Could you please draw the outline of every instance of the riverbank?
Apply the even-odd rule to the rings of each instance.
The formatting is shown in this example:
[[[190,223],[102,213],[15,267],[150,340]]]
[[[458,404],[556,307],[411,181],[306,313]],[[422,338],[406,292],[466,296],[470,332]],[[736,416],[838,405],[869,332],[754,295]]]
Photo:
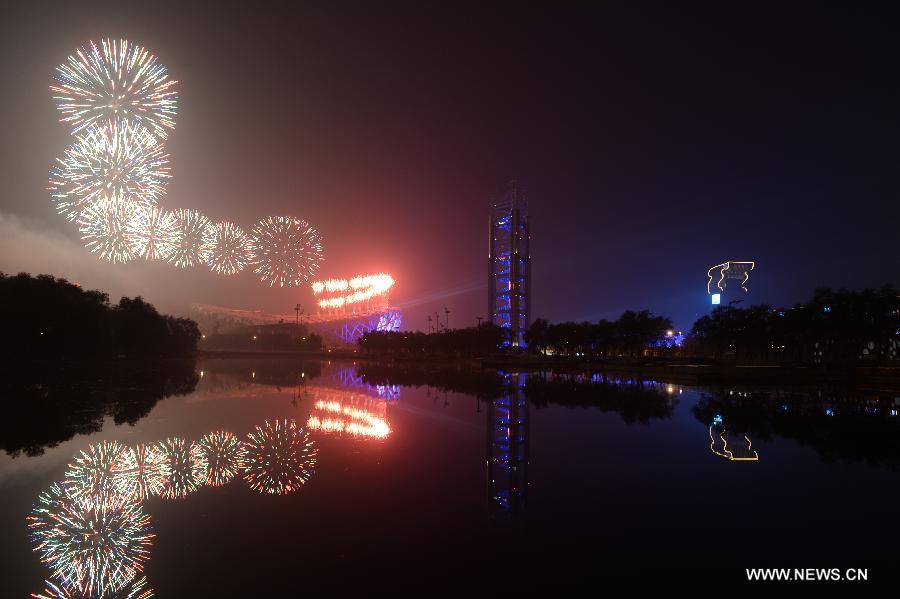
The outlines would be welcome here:
[[[888,363],[854,364],[843,368],[799,365],[765,365],[722,363],[709,360],[699,360],[657,358],[638,360],[631,359],[592,361],[567,358],[525,355],[460,358],[449,356],[430,356],[426,357],[379,355],[348,349],[343,350],[334,349],[314,352],[286,351],[246,352],[222,351],[198,351],[198,357],[206,359],[223,358],[297,358],[315,360],[346,360],[377,363],[420,364],[432,367],[449,366],[455,368],[464,367],[481,370],[578,372],[593,371],[617,372],[641,378],[656,379],[674,383],[697,385],[722,383],[759,384],[804,384],[846,382],[885,389],[900,389],[900,364]]]

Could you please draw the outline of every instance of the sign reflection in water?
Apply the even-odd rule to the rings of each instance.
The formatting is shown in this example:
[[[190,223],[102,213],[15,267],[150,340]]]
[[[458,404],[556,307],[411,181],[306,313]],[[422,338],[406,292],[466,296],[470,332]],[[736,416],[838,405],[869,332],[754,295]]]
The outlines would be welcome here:
[[[731,461],[758,461],[759,457],[758,452],[752,448],[752,442],[747,434],[741,435],[743,442],[739,439],[737,440],[728,434],[723,418],[720,414],[713,417],[712,423],[709,427],[710,447],[711,452],[718,456]]]

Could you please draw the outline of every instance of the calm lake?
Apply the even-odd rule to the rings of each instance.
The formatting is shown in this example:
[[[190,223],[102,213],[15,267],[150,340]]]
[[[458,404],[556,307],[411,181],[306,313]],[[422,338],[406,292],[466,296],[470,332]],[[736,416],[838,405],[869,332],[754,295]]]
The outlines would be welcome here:
[[[868,568],[868,582],[828,583],[847,594],[894,586],[900,498],[900,392],[834,388],[698,388],[600,373],[575,375],[489,373],[449,369],[280,360],[208,359],[194,363],[159,366],[38,367],[10,375],[3,397],[8,411],[0,428],[0,540],[3,550],[0,595],[163,597],[208,596],[246,597],[409,590],[556,590],[625,584],[635,591],[690,588],[716,594],[757,588],[746,582],[745,567]]]

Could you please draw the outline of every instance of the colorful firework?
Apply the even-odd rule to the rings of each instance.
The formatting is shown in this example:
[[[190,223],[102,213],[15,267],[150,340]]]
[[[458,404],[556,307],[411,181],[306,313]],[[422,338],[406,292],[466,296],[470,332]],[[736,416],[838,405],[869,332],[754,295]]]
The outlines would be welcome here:
[[[147,588],[148,581],[145,575],[125,585],[116,595],[122,599],[150,599],[155,596],[152,588]],[[33,593],[29,596],[34,599],[74,599],[79,596],[65,586],[55,584],[51,581],[45,580],[45,590],[39,593]]]
[[[211,249],[208,244],[209,232],[213,225],[207,216],[198,211],[190,209],[178,209],[173,212],[176,224],[176,234],[174,242],[174,249],[168,260],[171,263],[180,268],[188,268],[207,263],[211,254]]]
[[[200,440],[199,445],[204,454],[207,467],[204,480],[206,484],[215,487],[222,486],[231,481],[237,473],[243,457],[243,447],[241,442],[234,434],[224,431],[217,431],[206,435]]]
[[[178,224],[174,214],[154,206],[142,206],[134,210],[129,216],[125,224],[125,234],[127,242],[135,256],[149,260],[168,260],[175,251],[178,234]]]
[[[257,222],[251,231],[251,243],[253,271],[258,274],[261,280],[270,286],[289,287],[303,284],[319,269],[323,256],[322,239],[318,231],[302,219],[284,216],[268,217]]]
[[[103,504],[114,504],[124,503],[125,499],[116,492],[114,483],[116,472],[116,466],[119,461],[128,450],[124,445],[116,441],[104,441],[90,445],[87,449],[82,451],[69,466],[65,474],[64,484],[72,498],[79,500],[88,505]]]
[[[243,270],[252,258],[250,246],[250,239],[242,229],[233,223],[222,221],[207,229],[207,238],[204,243],[209,252],[207,263],[211,270],[217,274],[229,276],[237,273]]]
[[[104,503],[85,503],[70,495],[67,489],[55,483],[48,490],[41,493],[27,520],[36,552],[40,554],[42,562],[50,567],[54,579],[61,581],[66,590],[85,596],[102,596],[120,591],[143,570],[144,562],[148,559],[153,536],[150,526],[150,517],[144,513],[139,503],[128,503],[114,506]]]
[[[207,468],[206,459],[204,453],[198,444],[178,438],[170,438],[157,444],[157,448],[163,455],[163,460],[161,464],[161,471],[164,482],[161,495],[167,499],[180,498],[196,491],[202,485]]]
[[[166,482],[163,472],[163,467],[166,457],[158,446],[140,444],[133,448],[128,448],[123,451],[112,467],[112,485],[117,494],[133,502],[141,502],[152,496],[160,495],[164,491]]]
[[[121,119],[116,119],[93,124],[80,135],[51,169],[48,189],[57,211],[70,221],[75,220],[82,210],[98,201],[106,199],[152,205],[163,195],[169,178],[168,155],[150,131],[143,127]]]
[[[99,46],[92,41],[85,47],[80,48],[57,68],[56,84],[49,86],[54,93],[53,98],[62,114],[60,121],[71,125],[75,133],[99,119],[111,117],[122,117],[145,126],[160,138],[165,139],[169,130],[173,130],[177,104],[176,81],[170,79],[165,67],[146,49],[124,40],[101,39]]]
[[[119,202],[112,200],[103,200],[93,204],[81,212],[77,221],[82,240],[86,248],[99,257],[113,263],[127,263],[136,257],[128,241],[126,225],[135,209],[134,203],[126,202]]]
[[[296,491],[309,480],[314,471],[317,451],[307,432],[293,420],[284,420],[271,423],[266,421],[264,426],[257,426],[245,442],[245,455],[242,464],[243,476],[251,488],[261,493],[278,494],[287,494]]]

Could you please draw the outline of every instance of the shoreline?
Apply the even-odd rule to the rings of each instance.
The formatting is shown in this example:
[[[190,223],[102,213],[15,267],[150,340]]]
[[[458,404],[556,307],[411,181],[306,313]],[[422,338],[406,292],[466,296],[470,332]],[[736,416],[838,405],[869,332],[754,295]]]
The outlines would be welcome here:
[[[261,358],[265,359],[294,358],[318,360],[339,360],[406,365],[469,367],[475,370],[534,371],[550,371],[564,373],[593,372],[615,372],[647,378],[662,378],[668,382],[688,384],[733,383],[767,384],[828,383],[860,383],[866,386],[876,385],[884,389],[900,389],[900,364],[853,364],[843,368],[834,367],[826,368],[811,365],[733,364],[719,363],[708,360],[663,359],[590,361],[559,358],[540,358],[533,356],[520,356],[479,358],[433,357],[417,357],[367,354],[349,350],[339,350],[312,352],[290,351],[206,351],[197,352],[197,359]]]

